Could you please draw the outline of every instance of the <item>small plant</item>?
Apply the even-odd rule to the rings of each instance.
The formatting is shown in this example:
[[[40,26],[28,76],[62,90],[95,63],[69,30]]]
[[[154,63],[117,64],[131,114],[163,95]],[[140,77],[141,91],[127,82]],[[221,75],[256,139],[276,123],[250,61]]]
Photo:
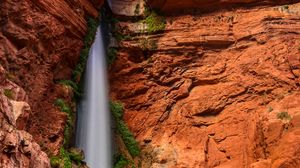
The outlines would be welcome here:
[[[154,40],[150,40],[147,38],[143,38],[139,40],[139,47],[144,51],[148,51],[146,50],[151,51],[157,50],[157,42]]]
[[[289,114],[288,112],[281,112],[277,114],[277,118],[283,120],[291,120],[292,118]]]
[[[130,163],[128,159],[123,156],[123,155],[120,154],[118,155],[114,158],[114,164],[113,168],[122,168],[126,167]]]
[[[72,135],[74,121],[73,120],[73,114],[71,108],[65,103],[63,99],[56,99],[54,103],[54,104],[60,108],[60,110],[66,113],[67,113],[67,123],[65,127],[64,134],[64,146],[67,147],[70,143]]]
[[[75,96],[80,97],[82,94],[78,85],[78,84],[71,80],[62,80],[58,81],[58,83],[63,85],[68,86],[72,88],[74,93],[75,93]]]
[[[71,108],[65,103],[63,99],[56,99],[55,101],[55,105],[59,107],[61,111],[68,113],[68,114],[71,113]]]
[[[145,19],[141,21],[141,22],[146,24],[147,26],[147,32],[150,33],[154,33],[159,32],[165,30],[166,24],[166,22],[165,17],[158,15],[155,11],[151,11]]]
[[[130,131],[127,126],[122,119],[123,115],[123,108],[121,104],[116,102],[110,102],[110,109],[114,118],[116,122],[116,127],[117,131],[120,135],[127,149],[131,155],[132,156],[134,157],[139,155],[140,154],[140,150],[138,146],[138,144],[135,140],[134,136],[133,135]]]
[[[51,167],[56,168],[72,168],[72,161],[76,163],[78,166],[82,165],[83,161],[83,157],[82,155],[72,151],[68,151],[63,148],[61,148],[58,156],[52,156],[50,159],[50,161]]]
[[[288,10],[290,8],[288,7],[290,6],[286,5],[281,6],[284,8],[282,9]]]
[[[268,108],[268,112],[272,112],[273,110],[273,109],[270,105]]]
[[[4,94],[7,98],[12,99],[14,98],[14,94],[12,90],[8,89],[4,89]]]
[[[54,156],[50,158],[50,161],[51,167],[56,168],[64,167],[63,166],[63,164],[58,156]]]

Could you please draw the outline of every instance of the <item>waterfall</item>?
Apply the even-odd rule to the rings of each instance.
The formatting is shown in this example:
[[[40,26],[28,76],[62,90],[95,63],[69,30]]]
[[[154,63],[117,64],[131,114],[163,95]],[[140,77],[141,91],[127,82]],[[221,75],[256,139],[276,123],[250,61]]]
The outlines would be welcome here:
[[[107,87],[107,79],[106,66],[105,53],[101,31],[99,26],[96,35],[95,40],[90,50],[87,66],[86,72],[85,83],[85,91],[83,99],[79,105],[78,110],[77,130],[76,137],[76,146],[84,150],[85,156],[85,160],[90,168],[108,168],[112,167],[111,149],[110,116],[108,104]]]

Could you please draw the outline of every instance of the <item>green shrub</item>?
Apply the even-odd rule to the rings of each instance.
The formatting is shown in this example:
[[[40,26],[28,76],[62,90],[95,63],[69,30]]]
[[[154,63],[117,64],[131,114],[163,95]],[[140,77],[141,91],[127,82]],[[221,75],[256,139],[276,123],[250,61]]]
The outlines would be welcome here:
[[[83,157],[82,156],[78,154],[70,153],[70,159],[75,162],[76,162],[77,165],[80,165],[83,161]]]
[[[4,89],[4,94],[7,98],[12,99],[14,98],[14,94],[12,90],[10,89]]]
[[[288,112],[281,112],[277,114],[277,118],[283,120],[291,120],[292,118],[289,114]]]
[[[124,168],[125,167],[130,163],[129,160],[122,155],[117,155],[114,160],[114,164],[113,168]]]
[[[110,100],[110,111],[111,111],[114,118],[114,119],[118,121],[118,120],[122,120],[123,116],[123,107],[121,103],[115,102],[111,102]]]
[[[55,156],[54,156],[50,158],[50,161],[51,167],[56,168],[63,167],[61,165],[62,163],[59,157]]]
[[[63,148],[61,148],[60,151],[60,156],[63,161],[64,167],[65,168],[72,168],[72,163],[71,159],[69,155],[69,152],[67,151]]]
[[[116,127],[117,131],[120,135],[127,149],[131,155],[132,156],[134,157],[139,155],[140,154],[140,150],[136,141],[133,135],[130,131],[127,126],[122,119],[123,115],[123,108],[121,104],[116,102],[110,102],[110,109],[114,118],[116,122]]]
[[[52,156],[50,159],[50,161],[51,167],[56,168],[72,168],[72,161],[76,163],[76,164],[80,166],[83,162],[83,157],[79,154],[75,152],[65,150],[65,148],[62,148],[61,147],[59,156]]]
[[[60,110],[69,114],[71,114],[71,108],[65,103],[63,99],[56,99],[54,104],[60,108]]]
[[[165,30],[166,24],[166,22],[165,17],[158,15],[155,11],[151,11],[144,20],[141,21],[141,22],[146,24],[147,26],[147,32],[150,33],[154,33],[159,32]]]

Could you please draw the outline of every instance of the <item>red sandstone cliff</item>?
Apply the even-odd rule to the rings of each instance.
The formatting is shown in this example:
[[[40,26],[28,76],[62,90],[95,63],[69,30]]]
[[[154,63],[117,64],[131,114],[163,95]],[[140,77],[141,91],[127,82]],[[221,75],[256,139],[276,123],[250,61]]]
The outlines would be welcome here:
[[[71,100],[71,96],[70,91],[62,86],[54,83],[55,80],[62,79],[70,79],[72,70],[78,61],[80,51],[83,44],[82,40],[87,30],[87,24],[84,18],[89,15],[95,17],[99,14],[96,8],[102,5],[103,1],[97,1],[81,0],[77,1],[69,0],[64,1],[58,0],[2,0],[0,3],[0,61],[1,65],[0,104],[0,167],[10,168],[27,167],[45,168],[50,166],[49,161],[45,152],[49,155],[57,154],[57,153],[63,142],[63,135],[66,119],[66,115],[53,105],[56,98],[61,97]]]
[[[231,168],[236,167],[271,168],[298,168],[300,164],[299,147],[300,114],[299,83],[300,70],[299,41],[300,26],[299,17],[300,5],[280,6],[261,6],[290,3],[294,1],[223,0],[187,1],[167,0],[163,1],[149,0],[148,4],[169,14],[178,13],[180,9],[197,8],[201,10],[188,11],[184,14],[167,18],[167,27],[164,33],[149,36],[138,36],[134,39],[122,42],[121,49],[110,73],[112,97],[123,102],[125,106],[125,120],[135,135],[142,149],[142,167],[194,167],[205,167]],[[55,80],[70,78],[71,72],[78,60],[83,37],[87,29],[85,15],[98,16],[96,8],[102,1],[74,0],[5,0],[0,2],[0,167],[50,167],[46,153],[50,155],[57,153],[62,144],[66,115],[53,105],[56,98],[63,97],[70,100],[72,95],[67,88],[54,83]],[[127,13],[134,15],[135,5],[142,1],[116,1],[114,10],[124,14],[120,9],[126,9]],[[150,42],[158,43],[151,51],[143,51],[140,44],[144,37]],[[206,8],[219,8],[223,10],[204,14],[200,13]],[[223,7],[236,5],[244,7],[228,10]],[[253,5],[257,7],[246,8]]]
[[[122,41],[116,62],[112,65],[110,73],[111,95],[114,99],[123,102],[125,107],[125,120],[136,137],[142,149],[142,167],[195,168],[239,168],[243,167],[260,168],[298,168],[300,164],[300,157],[299,153],[300,145],[300,101],[299,97],[300,75],[300,3],[287,6],[262,6],[230,8],[203,14],[199,10],[188,11],[184,14],[166,17],[167,25],[164,32],[154,35],[138,35],[129,40]],[[166,1],[158,1],[163,3],[162,9],[169,9],[201,5],[205,5],[205,2],[242,2],[240,1],[197,1]],[[135,31],[133,24],[128,22],[123,22],[118,25],[127,25],[129,30]],[[145,50],[145,43],[155,45],[149,50]],[[263,1],[273,3],[276,1]]]

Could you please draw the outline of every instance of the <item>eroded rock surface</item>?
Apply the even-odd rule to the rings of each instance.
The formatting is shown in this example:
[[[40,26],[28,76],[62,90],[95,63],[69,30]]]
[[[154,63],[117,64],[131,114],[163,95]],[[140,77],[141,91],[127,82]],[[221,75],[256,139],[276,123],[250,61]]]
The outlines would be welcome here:
[[[111,95],[115,100],[123,101],[125,108],[125,120],[136,137],[142,149],[142,167],[194,168],[198,167],[211,168],[215,167],[222,168],[244,167],[261,168],[298,168],[300,164],[299,148],[300,144],[299,138],[300,100],[299,82],[300,58],[300,3],[287,6],[240,8],[219,12],[167,17],[167,26],[165,32],[155,35],[140,35],[131,40],[123,41],[116,61],[110,69]],[[144,49],[145,40],[150,45],[150,49]],[[178,1],[179,4],[187,1]]]
[[[147,3],[153,8],[157,8],[169,14],[172,13],[180,13],[177,11],[182,11],[186,10],[195,9],[205,11],[209,11],[219,9],[223,9],[224,7],[245,6],[255,6],[281,4],[294,3],[299,1],[297,0],[275,0],[277,1],[271,0],[186,0],[182,1],[174,0],[148,0]]]
[[[63,142],[63,136],[67,115],[54,106],[54,101],[58,98],[64,98],[70,101],[72,96],[62,85],[56,84],[58,80],[71,78],[72,70],[79,60],[80,51],[83,44],[82,40],[87,31],[87,24],[85,18],[88,16],[98,17],[98,7],[104,2],[101,0],[81,0],[77,1],[69,0],[65,1],[57,0],[3,0],[0,4],[0,64],[3,69],[1,81],[5,82],[0,85],[1,95],[1,106],[0,127],[2,139],[0,145],[0,167],[36,167],[43,168],[49,167],[49,163],[45,154],[40,151],[40,146],[49,156],[57,154]],[[13,90],[14,99],[9,100],[3,96],[3,90]],[[12,137],[6,141],[4,137]],[[11,91],[6,91],[9,95]]]
[[[33,139],[31,135],[27,132],[23,130],[25,125],[24,122],[26,122],[31,111],[29,105],[27,104],[28,98],[24,90],[17,85],[6,78],[5,74],[5,70],[0,65],[0,150],[0,167],[10,168],[25,167],[37,167],[50,168],[49,160],[46,154],[42,151],[40,147]]]

